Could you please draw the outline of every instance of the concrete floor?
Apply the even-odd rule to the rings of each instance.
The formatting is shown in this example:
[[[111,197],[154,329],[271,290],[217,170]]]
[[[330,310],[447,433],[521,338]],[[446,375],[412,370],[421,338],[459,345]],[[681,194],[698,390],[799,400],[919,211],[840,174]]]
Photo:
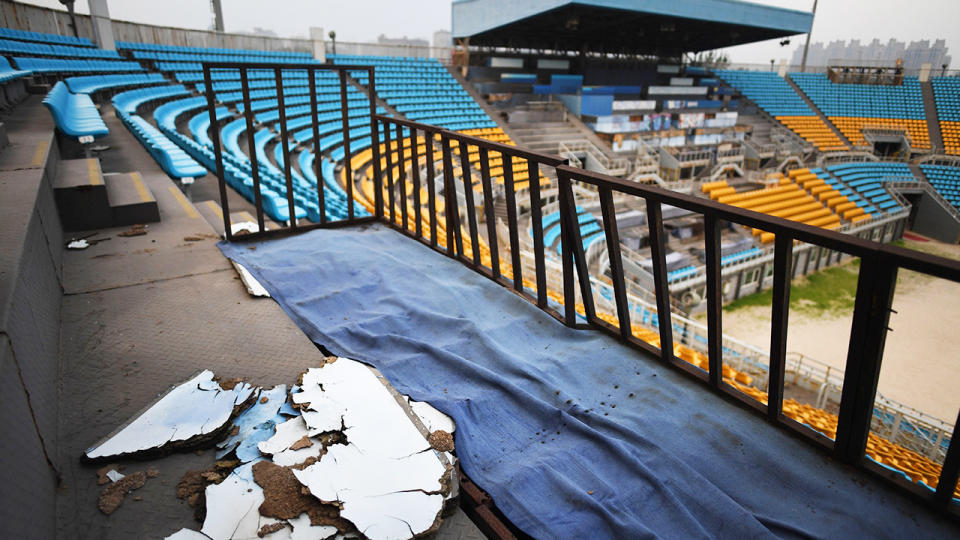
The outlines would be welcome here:
[[[221,377],[243,377],[257,385],[293,384],[298,374],[318,362],[323,355],[273,300],[248,296],[232,268],[216,246],[217,236],[211,226],[155,163],[106,106],[102,114],[111,132],[103,142],[112,148],[100,156],[104,173],[139,171],[158,202],[162,221],[149,225],[148,235],[125,238],[116,235],[126,228],[100,230],[94,238],[111,238],[82,251],[63,252],[65,293],[62,304],[60,380],[59,456],[63,479],[57,502],[57,533],[64,538],[162,538],[184,527],[199,528],[190,506],[175,497],[177,483],[186,471],[210,468],[214,461],[213,451],[171,455],[153,460],[120,462],[128,473],[154,467],[161,473],[127,498],[121,507],[108,517],[98,510],[97,466],[80,463],[81,453],[144,407],[163,391],[201,369],[209,369]],[[438,538],[478,538],[483,536],[460,510],[444,523]],[[191,189],[195,203],[218,194],[212,174]],[[247,202],[231,191],[231,210],[253,210]],[[189,242],[185,237],[203,237]]]

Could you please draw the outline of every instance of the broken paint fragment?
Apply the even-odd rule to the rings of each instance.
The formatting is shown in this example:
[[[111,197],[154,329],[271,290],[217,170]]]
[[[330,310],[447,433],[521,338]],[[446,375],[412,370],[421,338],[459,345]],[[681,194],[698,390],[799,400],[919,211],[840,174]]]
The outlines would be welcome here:
[[[323,445],[318,441],[304,448],[300,443],[303,438],[308,436],[308,431],[303,418],[298,416],[275,426],[275,435],[257,445],[258,449],[264,454],[272,456],[272,461],[281,466],[290,466],[302,463],[311,457],[316,458],[323,452]],[[298,450],[292,446],[299,446]]]
[[[432,432],[441,430],[452,434],[455,430],[455,423],[451,417],[441,412],[428,403],[416,401],[407,398],[410,406],[420,419],[426,428],[428,432]]]
[[[286,385],[278,385],[270,390],[261,390],[254,404],[234,419],[235,432],[226,439],[217,445],[218,451],[216,455],[218,459],[227,455],[232,451],[236,450],[237,458],[244,463],[260,458],[260,453],[256,448],[258,443],[268,439],[273,435],[275,425],[284,422],[285,418],[279,414],[282,405],[286,403]]]
[[[144,485],[147,479],[145,472],[140,471],[124,477],[119,480],[105,486],[102,491],[98,499],[98,507],[104,514],[108,515],[115,511],[122,503],[127,493],[140,488]]]
[[[280,522],[273,518],[261,516],[258,509],[264,501],[263,490],[253,481],[251,462],[235,469],[222,483],[206,486],[206,515],[201,532],[213,540],[248,539],[258,538],[258,532],[264,527]],[[272,539],[289,538],[289,529],[285,528],[265,536]]]
[[[126,476],[122,474],[115,470],[111,470],[106,473],[106,477],[113,482],[117,482]]]
[[[310,517],[306,514],[301,514],[299,517],[289,520],[289,524],[294,528],[290,536],[290,540],[323,540],[337,534],[338,530],[336,527],[325,525],[312,525]]]
[[[247,383],[236,384],[232,390],[224,390],[214,381],[212,371],[205,370],[184,383],[171,389],[151,406],[107,438],[85,452],[84,458],[88,460],[101,460],[144,453],[190,448],[214,435],[228,424],[237,407],[249,399],[255,389]]]
[[[448,473],[447,467],[408,415],[406,410],[371,369],[364,364],[339,357],[336,362],[328,362],[321,368],[312,368],[301,376],[302,391],[292,395],[293,402],[302,405],[304,420],[309,412],[318,413],[320,422],[330,425],[336,419],[340,420],[348,444],[331,445],[319,461],[301,470],[292,470],[295,477],[309,489],[312,495],[325,502],[340,502],[342,516],[352,522],[363,534],[372,539],[407,538],[430,532],[439,522],[445,490],[442,480]]]

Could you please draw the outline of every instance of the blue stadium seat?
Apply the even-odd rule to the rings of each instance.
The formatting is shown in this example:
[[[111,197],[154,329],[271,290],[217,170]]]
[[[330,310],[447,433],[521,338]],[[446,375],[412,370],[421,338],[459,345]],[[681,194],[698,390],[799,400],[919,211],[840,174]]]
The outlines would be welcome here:
[[[109,132],[95,105],[87,94],[71,94],[64,83],[61,81],[56,83],[43,101],[44,106],[50,111],[58,128],[66,135],[79,138],[96,138],[106,136]]]

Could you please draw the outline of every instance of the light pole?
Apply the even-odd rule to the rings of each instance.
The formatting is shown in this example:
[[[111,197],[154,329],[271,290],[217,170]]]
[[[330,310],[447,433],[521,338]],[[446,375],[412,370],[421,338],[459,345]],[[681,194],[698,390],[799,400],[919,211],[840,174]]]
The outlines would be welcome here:
[[[818,0],[814,0],[814,3],[812,13],[811,27],[809,32],[807,33],[806,40],[802,57],[801,72],[805,72],[810,41],[810,36],[812,32],[813,23],[815,18]]]
[[[328,34],[328,35],[332,42],[332,45],[333,55],[336,55],[336,32],[331,30]]]

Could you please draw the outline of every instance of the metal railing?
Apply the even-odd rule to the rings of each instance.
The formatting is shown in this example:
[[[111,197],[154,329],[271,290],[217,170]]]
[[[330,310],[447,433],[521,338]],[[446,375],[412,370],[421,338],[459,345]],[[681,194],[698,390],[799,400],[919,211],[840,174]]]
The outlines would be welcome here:
[[[960,472],[960,419],[955,423],[935,494],[865,459],[864,455],[875,407],[878,381],[897,274],[900,268],[960,283],[960,262],[818,228],[697,197],[571,167],[561,158],[376,113],[373,67],[336,65],[203,64],[227,240],[236,241],[313,228],[356,224],[377,220],[462,263],[499,284],[513,290],[568,326],[601,330],[704,383],[706,387],[765,416],[771,424],[792,430],[831,452],[840,461],[872,471],[926,500],[931,506],[956,512],[950,503]],[[240,69],[248,134],[252,133],[253,121],[245,69],[275,69],[282,139],[288,141],[282,89],[282,70],[307,69],[312,82],[318,70],[334,70],[340,75],[342,112],[347,110],[345,72],[368,71],[370,86],[373,217],[357,217],[353,212],[353,179],[348,118],[343,114],[344,178],[350,213],[345,220],[298,225],[292,191],[289,149],[285,143],[283,165],[290,222],[278,232],[265,230],[254,144],[248,136],[259,231],[245,236],[231,235],[222,152],[210,78],[211,69]],[[797,241],[861,259],[835,441],[783,415],[791,268]],[[726,221],[774,233],[772,321],[766,383],[767,405],[748,396],[723,379],[722,289],[720,232]],[[667,205],[702,215],[705,230],[708,370],[704,371],[676,356],[673,317],[667,272],[663,207]],[[635,206],[631,199],[644,203],[652,262],[653,292],[660,347],[635,337],[620,240],[616,223],[617,205]],[[577,220],[576,192],[595,192],[599,202],[610,277],[591,275]],[[545,253],[540,168],[556,171],[559,221],[559,264]],[[436,144],[442,163],[442,193],[428,188],[426,202],[421,201],[420,141],[429,164],[433,164]],[[506,228],[498,227],[495,217],[491,157],[502,159],[502,189],[506,204]],[[595,307],[595,289],[609,286],[616,316],[609,323]],[[522,254],[518,207],[528,207],[533,250]],[[313,163],[317,177],[316,194],[321,212],[325,209],[318,154]],[[513,164],[526,164],[527,186],[516,186]],[[435,167],[427,166],[425,184],[434,186]],[[559,290],[548,289],[548,276],[556,276]],[[314,119],[314,150],[319,151],[317,124]],[[474,189],[483,193],[481,205],[475,204]],[[500,244],[510,252],[501,263]],[[479,168],[479,186],[471,179]],[[316,119],[315,97],[310,111]]]
[[[347,218],[333,222],[328,221],[321,166],[317,95],[317,75],[324,71],[337,72],[339,79],[341,112],[348,111],[347,87],[347,71],[362,71],[368,73],[369,87],[369,107],[371,118],[376,114],[374,66],[319,64],[290,64],[223,62],[203,62],[205,93],[210,120],[211,139],[214,147],[215,161],[225,234],[228,241],[235,240],[227,195],[224,156],[220,134],[220,126],[216,116],[216,96],[213,88],[211,73],[215,71],[236,70],[240,73],[243,113],[245,118],[250,168],[258,230],[242,236],[246,238],[260,238],[323,227],[342,226],[374,221],[376,217],[359,217],[355,215],[352,182],[346,184]],[[279,128],[283,150],[283,176],[288,219],[284,226],[271,230],[266,227],[261,182],[261,174],[253,135],[255,120],[251,104],[249,70],[265,70],[274,71],[279,117]],[[291,166],[288,126],[283,88],[283,74],[305,70],[308,78],[312,135],[311,141],[315,150],[313,169],[316,179],[315,193],[319,214],[318,223],[303,224],[298,221]],[[342,132],[345,155],[350,156],[350,122],[348,114],[342,114]],[[371,123],[371,141],[379,140],[376,124]],[[375,162],[379,163],[379,145],[372,144]],[[352,177],[348,158],[345,162],[347,178]]]

